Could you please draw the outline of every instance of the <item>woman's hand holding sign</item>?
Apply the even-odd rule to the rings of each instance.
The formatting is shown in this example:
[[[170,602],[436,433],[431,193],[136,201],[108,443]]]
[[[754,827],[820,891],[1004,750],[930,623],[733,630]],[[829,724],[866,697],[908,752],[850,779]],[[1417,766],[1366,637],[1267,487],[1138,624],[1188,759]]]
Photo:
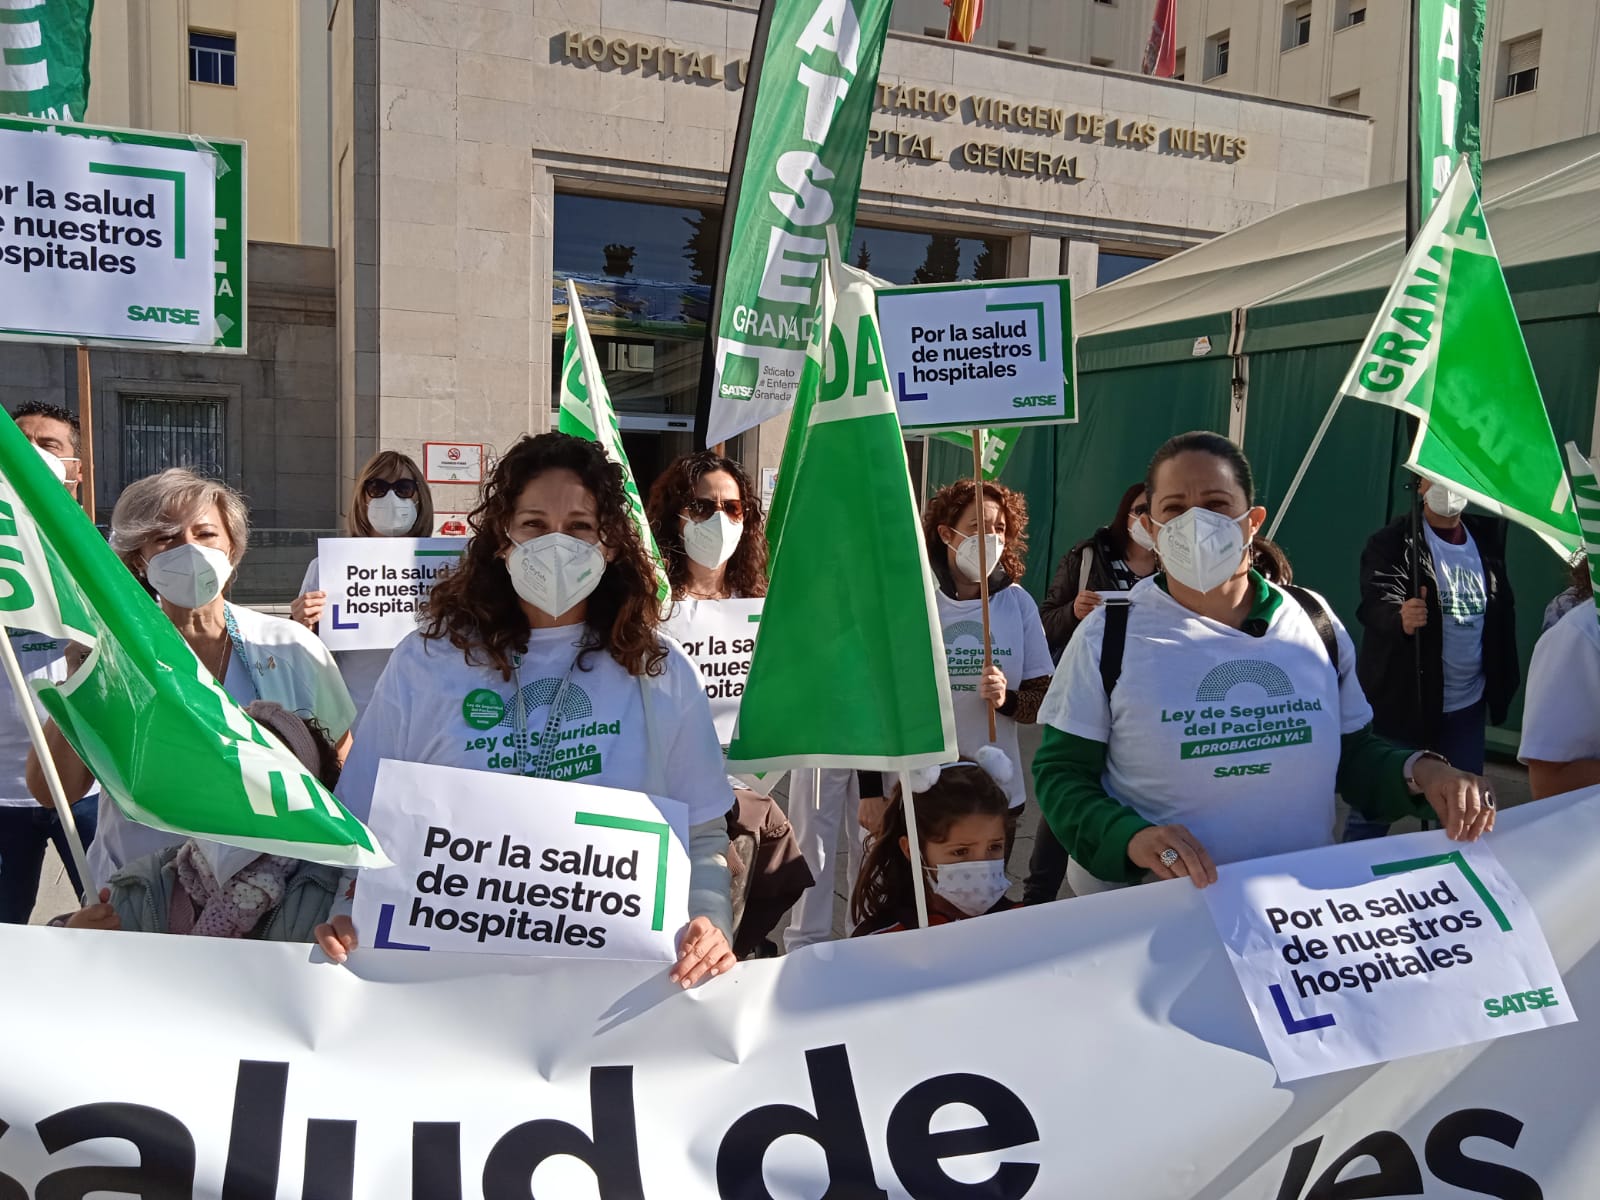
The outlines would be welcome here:
[[[1209,854],[1197,839],[1181,824],[1149,826],[1133,836],[1128,843],[1127,857],[1134,865],[1152,873],[1158,879],[1170,879],[1188,876],[1197,887],[1204,887],[1217,881],[1216,869]]]
[[[678,960],[668,978],[686,989],[706,977],[726,973],[736,965],[737,961],[725,936],[706,916],[697,916],[690,922],[680,943]]]
[[[1492,789],[1487,780],[1454,767],[1438,757],[1418,758],[1412,769],[1412,782],[1422,793],[1451,840],[1467,842],[1474,841],[1493,829],[1495,821],[1495,803]]]

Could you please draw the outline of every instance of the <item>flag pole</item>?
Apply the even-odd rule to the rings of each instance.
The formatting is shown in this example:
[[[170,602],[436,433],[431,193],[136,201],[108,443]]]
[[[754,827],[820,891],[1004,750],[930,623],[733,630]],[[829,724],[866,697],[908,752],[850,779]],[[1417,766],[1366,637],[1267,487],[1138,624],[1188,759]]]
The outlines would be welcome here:
[[[928,929],[928,913],[923,861],[916,819],[913,790],[909,771],[900,771],[899,778],[902,804],[906,819],[908,850],[913,882],[914,899],[919,928]]]
[[[81,901],[86,906],[97,903],[98,897],[71,806],[68,802],[34,705],[32,695],[8,636],[0,635],[0,655],[3,659],[5,673],[9,681],[46,781],[74,866],[82,887]]]
[[[979,583],[984,649],[983,669],[986,676],[992,664],[990,621],[989,566],[986,559],[986,501],[982,465],[983,429],[974,429],[972,433],[975,497],[980,577]],[[995,708],[990,704],[987,711],[989,741],[993,744],[997,739]]]
[[[78,416],[80,429],[79,470],[79,500],[91,524],[96,523],[94,455],[93,410],[89,348],[85,345],[78,345],[77,352]]]
[[[1406,204],[1406,248],[1409,253],[1419,234],[1424,182],[1421,176],[1421,150],[1418,138],[1420,125],[1418,83],[1419,17],[1416,0],[1406,0],[1407,25],[1408,135],[1408,158]],[[1420,481],[1414,478],[1412,482],[1409,525],[1411,543],[1409,592],[1410,598],[1419,598],[1421,594],[1420,558],[1422,537],[1422,499]],[[1424,670],[1421,630],[1412,634],[1416,696],[1419,714],[1425,705]],[[1410,441],[1414,443],[1418,423],[1415,418],[1405,417]]]

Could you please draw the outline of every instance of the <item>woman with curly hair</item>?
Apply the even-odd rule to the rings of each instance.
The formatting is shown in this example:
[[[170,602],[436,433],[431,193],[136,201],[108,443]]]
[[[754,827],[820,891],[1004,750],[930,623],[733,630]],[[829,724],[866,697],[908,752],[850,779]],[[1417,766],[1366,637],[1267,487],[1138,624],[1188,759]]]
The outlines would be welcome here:
[[[1023,495],[994,482],[984,482],[981,512],[974,481],[963,479],[940,490],[927,502],[922,519],[929,558],[939,585],[937,604],[943,632],[960,754],[970,760],[989,740],[989,712],[995,715],[995,742],[1014,766],[1011,777],[1004,785],[1013,811],[1025,803],[1024,774],[1016,726],[1034,723],[1053,671],[1038,606],[1019,582],[1025,570],[1027,511]],[[978,559],[980,537],[987,539],[985,560],[989,571],[991,665],[985,670]]]
[[[367,709],[344,773],[341,799],[363,820],[370,811],[378,765],[384,758],[617,787],[667,797],[688,805],[691,832],[690,922],[671,977],[685,986],[730,967],[726,814],[732,802],[712,718],[697,672],[679,647],[659,637],[653,566],[629,517],[621,469],[593,442],[554,432],[522,439],[498,462],[469,521],[473,532],[459,565],[433,587],[420,629],[397,645]],[[337,962],[356,941],[348,916],[320,929],[318,940]]]
[[[709,449],[677,458],[657,479],[650,490],[647,507],[650,523],[667,572],[674,601],[716,600],[765,596],[767,588],[767,549],[760,500],[740,464]]]

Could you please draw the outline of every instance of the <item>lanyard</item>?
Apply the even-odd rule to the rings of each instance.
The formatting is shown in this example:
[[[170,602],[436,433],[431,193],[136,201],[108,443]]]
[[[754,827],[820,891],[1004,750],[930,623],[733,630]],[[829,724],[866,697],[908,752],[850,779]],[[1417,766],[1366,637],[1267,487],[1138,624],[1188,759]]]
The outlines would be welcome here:
[[[516,746],[514,752],[514,771],[537,778],[548,778],[552,759],[559,745],[559,735],[564,712],[564,703],[572,682],[572,676],[577,664],[576,655],[550,702],[536,757],[527,745],[527,706],[520,681],[521,655],[513,662],[513,680],[512,719]],[[531,758],[533,763],[529,769],[522,770]]]
[[[226,630],[231,643],[233,654],[243,666],[245,673],[258,697],[260,690],[254,675],[253,665],[243,643],[231,605],[225,602],[224,609]],[[225,687],[227,671],[224,667],[224,678],[218,681],[218,687]]]

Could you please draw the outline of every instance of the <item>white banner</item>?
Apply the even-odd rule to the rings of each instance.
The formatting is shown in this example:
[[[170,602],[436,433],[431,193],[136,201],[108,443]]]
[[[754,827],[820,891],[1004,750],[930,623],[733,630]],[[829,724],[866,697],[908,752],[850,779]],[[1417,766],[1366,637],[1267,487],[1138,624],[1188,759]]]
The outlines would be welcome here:
[[[189,150],[115,143],[104,139],[0,128],[0,312],[0,330],[211,347],[220,335],[215,319],[214,239],[216,210],[215,155],[199,147]]]
[[[673,605],[661,629],[680,643],[702,674],[720,743],[725,747],[731,743],[741,699],[748,676],[764,598],[680,601]]]
[[[1281,1080],[1299,1079],[1577,1020],[1538,924],[1524,898],[1485,843],[1457,844],[1436,830],[1408,840],[1404,849],[1388,838],[1222,866],[1204,895]]]
[[[672,962],[676,956],[676,938],[686,924],[689,869],[687,807],[681,803],[617,789],[388,760],[380,762],[369,825],[395,865],[361,874],[351,917],[367,946],[384,949]]]
[[[1588,1067],[1600,1059],[1600,1022],[1587,1021],[1280,1085],[1198,891],[1178,880],[903,933],[810,948],[781,960],[749,963],[688,992],[669,984],[664,965],[357,951],[342,969],[302,946],[0,926],[0,1115],[0,1196],[340,1196],[377,1200],[536,1200],[990,1196],[1034,1200],[1325,1200],[1378,1195],[1580,1200],[1600,1177],[1600,1097]],[[1600,788],[1503,813],[1491,843],[1542,925],[1579,1013],[1599,1002]],[[45,1013],[84,1013],[58,1029],[41,1023]],[[1388,839],[1400,855],[1416,841]]]
[[[1071,297],[1067,280],[1014,280],[879,289],[877,299],[884,354],[902,428],[909,431],[988,428],[1077,421],[1075,351],[1071,322]]]
[[[391,649],[417,626],[417,615],[438,577],[456,564],[467,541],[461,537],[402,538],[370,537],[318,540],[319,583],[326,596],[324,615],[318,626],[319,635],[330,650]]]

